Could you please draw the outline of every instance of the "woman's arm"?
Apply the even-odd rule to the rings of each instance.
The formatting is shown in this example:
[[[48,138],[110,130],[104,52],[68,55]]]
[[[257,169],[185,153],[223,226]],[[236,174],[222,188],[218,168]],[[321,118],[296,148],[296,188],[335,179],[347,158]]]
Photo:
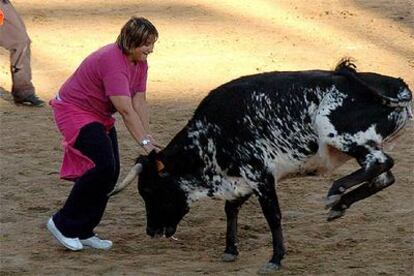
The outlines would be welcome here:
[[[146,129],[145,125],[139,115],[134,108],[132,102],[131,97],[125,96],[110,96],[110,99],[114,106],[122,117],[124,123],[131,135],[145,150],[148,153],[154,149],[155,149],[154,145],[151,143],[143,145],[142,142],[146,140],[149,134]]]
[[[141,119],[144,128],[148,134],[150,133],[149,124],[149,109],[146,100],[146,93],[141,92],[137,92],[132,99],[132,104],[135,111]]]
[[[149,125],[149,110],[148,105],[146,101],[146,93],[141,92],[137,92],[132,99],[133,107],[140,118],[144,128],[145,129],[152,144],[156,147],[160,149],[164,147],[155,141],[155,140],[150,133],[151,133]]]

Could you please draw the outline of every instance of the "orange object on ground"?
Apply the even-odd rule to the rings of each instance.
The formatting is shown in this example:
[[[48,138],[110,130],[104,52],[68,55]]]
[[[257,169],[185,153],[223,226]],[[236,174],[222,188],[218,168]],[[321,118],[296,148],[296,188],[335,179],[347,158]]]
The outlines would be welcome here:
[[[0,10],[0,26],[3,25],[4,18],[4,14],[2,10]]]

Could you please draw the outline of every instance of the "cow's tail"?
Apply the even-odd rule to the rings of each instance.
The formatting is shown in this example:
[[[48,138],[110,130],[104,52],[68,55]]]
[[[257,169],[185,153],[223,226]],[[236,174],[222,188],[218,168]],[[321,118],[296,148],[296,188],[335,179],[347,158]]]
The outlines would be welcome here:
[[[342,71],[350,71],[355,74],[357,73],[357,67],[355,64],[355,59],[354,59],[351,57],[343,57],[337,64],[334,71],[339,74],[342,73],[344,72]]]
[[[112,196],[118,193],[128,186],[128,185],[132,183],[132,182],[139,174],[142,170],[143,168],[141,163],[136,163],[130,170],[127,175],[120,184],[119,182],[109,194],[108,192],[108,197]]]
[[[391,107],[406,106],[406,101],[401,102],[401,100],[397,98],[393,98],[385,96],[381,91],[371,86],[363,80],[362,80],[357,72],[357,68],[355,64],[353,59],[349,57],[345,57],[340,60],[336,67],[334,71],[336,75],[340,75],[344,76],[350,80],[351,80],[364,88],[363,90],[366,91],[372,95],[377,99],[383,104]]]

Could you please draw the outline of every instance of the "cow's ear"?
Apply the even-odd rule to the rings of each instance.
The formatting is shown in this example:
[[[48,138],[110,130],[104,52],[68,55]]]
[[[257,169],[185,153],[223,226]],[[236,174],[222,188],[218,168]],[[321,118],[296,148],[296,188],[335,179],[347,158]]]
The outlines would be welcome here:
[[[165,167],[164,163],[160,160],[157,159],[155,162],[157,170],[158,173],[160,174],[165,168]]]
[[[159,176],[163,177],[165,176],[169,174],[167,173],[166,175],[165,166],[165,156],[163,152],[157,152],[155,162],[158,174],[159,174]]]

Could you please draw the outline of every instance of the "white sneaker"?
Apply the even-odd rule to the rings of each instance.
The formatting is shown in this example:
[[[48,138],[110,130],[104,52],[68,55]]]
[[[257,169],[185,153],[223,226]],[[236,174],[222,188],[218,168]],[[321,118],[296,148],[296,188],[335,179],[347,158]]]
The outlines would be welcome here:
[[[80,243],[84,246],[91,247],[91,248],[107,250],[111,248],[113,243],[109,240],[103,240],[99,238],[96,235],[87,239],[80,239]]]
[[[47,228],[60,244],[69,249],[73,251],[83,250],[83,246],[82,244],[78,238],[68,238],[63,235],[57,228],[54,222],[52,216],[47,223]]]

